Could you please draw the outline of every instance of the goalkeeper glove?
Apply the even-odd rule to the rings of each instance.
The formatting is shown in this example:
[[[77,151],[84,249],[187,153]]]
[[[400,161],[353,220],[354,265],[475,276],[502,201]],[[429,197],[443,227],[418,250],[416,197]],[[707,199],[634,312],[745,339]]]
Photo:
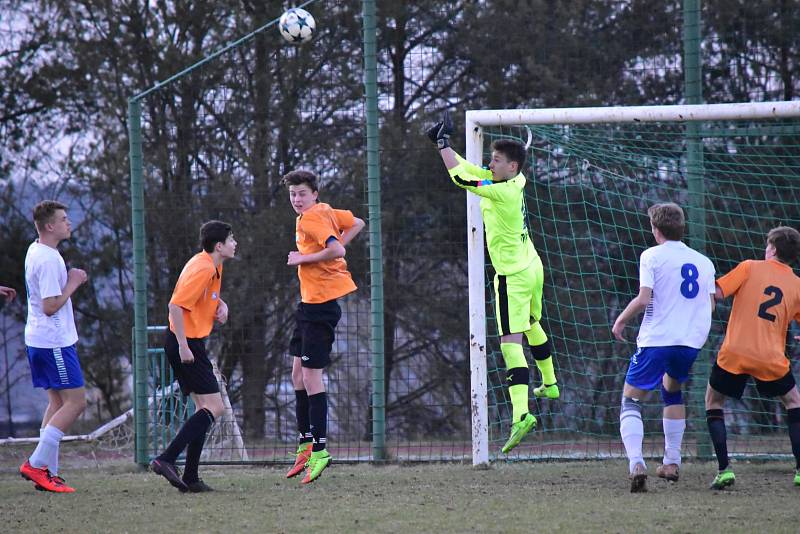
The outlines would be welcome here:
[[[449,138],[453,131],[453,124],[448,112],[445,112],[442,120],[434,125],[426,131],[426,135],[435,143],[440,150],[449,147]]]
[[[439,129],[441,128],[443,123],[440,121],[435,124],[426,130],[425,133],[432,143],[437,144],[437,138]]]

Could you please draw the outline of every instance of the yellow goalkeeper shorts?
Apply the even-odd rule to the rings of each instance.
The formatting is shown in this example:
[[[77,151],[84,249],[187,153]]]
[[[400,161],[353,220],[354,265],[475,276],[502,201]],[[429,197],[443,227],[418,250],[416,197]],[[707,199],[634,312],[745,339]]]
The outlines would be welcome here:
[[[528,267],[519,272],[509,275],[502,275],[496,274],[494,278],[495,309],[498,332],[501,336],[511,334],[527,332],[533,324],[539,321],[542,315],[542,297],[544,277],[544,272],[541,259],[537,256]]]

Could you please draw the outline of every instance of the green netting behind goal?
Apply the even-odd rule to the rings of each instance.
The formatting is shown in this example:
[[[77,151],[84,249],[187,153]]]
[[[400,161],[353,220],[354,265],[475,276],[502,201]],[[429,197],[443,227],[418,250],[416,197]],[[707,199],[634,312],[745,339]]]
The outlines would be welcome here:
[[[483,160],[487,162],[490,141],[504,136],[530,142],[525,172],[530,179],[525,197],[530,234],[545,266],[544,327],[553,342],[556,369],[562,392],[561,401],[530,400],[531,409],[539,419],[539,428],[512,455],[518,458],[593,458],[625,455],[618,434],[621,391],[640,318],[630,323],[626,333],[631,343],[616,342],[610,332],[614,319],[638,292],[638,255],[654,243],[646,211],[655,202],[675,201],[688,212],[687,244],[708,254],[720,275],[729,271],[741,260],[763,258],[766,232],[776,225],[800,226],[800,121],[758,123],[706,123],[699,125],[702,153],[699,184],[690,188],[687,179],[687,134],[685,125],[676,123],[607,124],[486,128]],[[790,453],[784,408],[778,401],[760,398],[751,381],[741,402],[727,401],[726,412],[730,454],[735,457],[776,456]],[[709,370],[723,339],[731,303],[730,299],[717,306],[710,336],[696,363],[684,397],[688,410],[684,457],[709,457],[712,453],[707,436],[703,400]],[[490,454],[494,456],[508,435],[511,409],[493,313],[494,303],[489,285],[494,274],[487,257],[486,275]],[[645,406],[645,454],[656,457],[663,454],[660,396],[656,391]],[[786,352],[794,361],[800,350],[789,332]],[[533,384],[540,384],[539,371],[533,371]]]
[[[313,42],[298,47],[286,44],[275,26],[284,7],[280,2],[260,2],[251,11],[226,13],[225,24],[199,39],[174,44],[180,67],[205,58],[132,99],[139,109],[141,148],[141,172],[133,190],[142,190],[142,231],[140,301],[146,301],[137,320],[137,462],[144,464],[164,449],[193,408],[183,400],[162,350],[168,302],[183,265],[196,252],[199,224],[214,217],[231,223],[238,243],[236,260],[225,263],[221,297],[229,304],[230,320],[212,331],[206,346],[228,408],[209,433],[202,461],[291,463],[297,444],[296,403],[288,351],[299,294],[296,268],[287,266],[287,254],[295,248],[295,217],[280,178],[291,169],[306,168],[320,175],[320,200],[367,220],[368,227],[348,247],[346,261],[359,290],[339,300],[343,311],[325,380],[328,397],[328,446],[337,462],[463,460],[470,451],[466,305],[467,296],[462,202],[443,202],[459,193],[447,179],[436,152],[420,132],[427,117],[415,111],[414,96],[443,61],[428,39],[404,52],[408,66],[395,74],[385,43],[380,47],[381,172],[385,177],[380,195],[369,193],[365,149],[368,132],[364,92],[362,3],[318,0],[301,4],[318,19]],[[417,21],[431,18],[429,8],[408,8],[395,14],[411,27],[406,14],[419,10]],[[384,247],[368,246],[370,234],[380,229]],[[401,74],[400,91],[387,89],[386,82]],[[379,384],[384,393],[384,409],[374,407]],[[374,366],[375,354],[382,352],[382,366]],[[442,7],[439,17],[449,21],[450,12]],[[395,24],[383,16],[381,29]]]

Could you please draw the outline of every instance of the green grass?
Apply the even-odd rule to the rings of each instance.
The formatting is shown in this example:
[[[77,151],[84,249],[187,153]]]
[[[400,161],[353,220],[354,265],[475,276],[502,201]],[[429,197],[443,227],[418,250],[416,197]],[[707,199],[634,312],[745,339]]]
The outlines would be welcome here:
[[[736,484],[732,490],[712,491],[707,488],[716,471],[715,463],[686,464],[676,485],[654,477],[655,463],[650,463],[649,493],[630,495],[626,464],[620,461],[601,462],[496,464],[485,471],[459,464],[433,464],[406,466],[332,465],[315,484],[301,486],[298,479],[284,480],[282,468],[247,467],[201,468],[201,477],[218,491],[208,494],[181,494],[159,476],[126,466],[68,468],[61,473],[78,492],[67,496],[34,491],[31,483],[21,479],[7,461],[0,472],[0,499],[3,522],[0,530],[22,532],[53,530],[65,532],[306,532],[316,530],[331,532],[643,532],[648,531],[671,532],[797,532],[796,508],[800,490],[792,485],[793,471],[789,463],[735,464]]]

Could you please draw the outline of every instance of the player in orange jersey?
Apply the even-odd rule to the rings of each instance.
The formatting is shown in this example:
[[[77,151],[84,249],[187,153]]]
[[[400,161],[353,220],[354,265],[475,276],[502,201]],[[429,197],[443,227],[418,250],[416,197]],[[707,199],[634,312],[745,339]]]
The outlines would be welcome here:
[[[208,429],[224,412],[224,406],[218,383],[206,351],[206,339],[212,331],[214,322],[224,324],[228,317],[228,306],[220,297],[224,261],[234,257],[237,244],[230,225],[221,221],[214,220],[204,223],[200,230],[201,251],[195,254],[185,265],[181,272],[168,305],[169,325],[165,337],[164,351],[183,394],[192,396],[196,412],[186,420],[172,441],[162,453],[151,462],[151,469],[180,491],[196,493],[213,490],[199,478],[198,468]],[[177,470],[175,462],[185,448],[186,460],[183,476]]]
[[[784,226],[772,229],[768,234],[764,260],[745,260],[716,282],[716,298],[720,300],[733,295],[734,299],[725,337],[709,379],[705,401],[708,426],[719,465],[719,472],[711,485],[712,490],[734,485],[735,477],[729,463],[723,407],[726,397],[741,398],[748,379],[751,375],[761,396],[778,397],[786,407],[789,433],[796,464],[794,484],[800,487],[800,398],[785,350],[788,327],[792,319],[800,322],[800,278],[795,275],[790,264],[800,257],[800,231]]]
[[[306,470],[302,483],[306,484],[317,479],[332,460],[326,448],[327,400],[322,371],[329,365],[336,327],[342,315],[337,299],[357,290],[344,259],[346,245],[364,228],[365,223],[347,210],[339,210],[318,201],[317,176],[309,171],[295,170],[285,175],[283,181],[289,190],[290,203],[297,214],[295,235],[297,250],[289,252],[286,264],[297,267],[300,283],[301,301],[295,314],[296,326],[290,342],[289,353],[293,356],[292,380],[296,396],[296,414],[299,433],[299,444],[294,465],[285,476],[291,478]]]

